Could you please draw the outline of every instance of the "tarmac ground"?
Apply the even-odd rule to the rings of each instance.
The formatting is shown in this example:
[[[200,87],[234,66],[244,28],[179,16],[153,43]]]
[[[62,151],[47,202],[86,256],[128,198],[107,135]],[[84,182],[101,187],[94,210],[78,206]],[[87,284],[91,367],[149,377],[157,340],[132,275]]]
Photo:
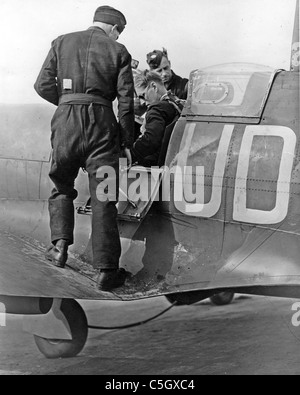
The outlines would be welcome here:
[[[70,359],[48,360],[38,351],[32,335],[22,332],[22,316],[7,316],[6,327],[0,327],[0,375],[145,375],[243,375],[292,375],[300,373],[300,329],[293,325],[298,322],[292,307],[298,300],[240,295],[236,295],[232,304],[224,307],[213,306],[209,300],[190,306],[175,307],[163,316],[145,325],[125,330],[98,331],[90,330],[86,346],[78,357]],[[165,297],[133,302],[80,302],[86,313],[90,325],[117,326],[142,321],[162,311],[170,305]]]

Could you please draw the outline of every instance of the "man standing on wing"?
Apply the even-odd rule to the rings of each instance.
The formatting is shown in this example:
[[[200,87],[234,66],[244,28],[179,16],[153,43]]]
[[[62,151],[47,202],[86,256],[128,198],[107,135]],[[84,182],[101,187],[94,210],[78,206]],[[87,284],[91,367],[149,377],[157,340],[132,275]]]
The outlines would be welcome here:
[[[130,54],[124,46],[116,42],[126,25],[126,19],[120,11],[108,6],[103,6],[96,9],[93,26],[87,30],[60,36],[54,41],[35,84],[36,91],[43,98],[58,107],[52,121],[52,135],[51,139],[53,151],[52,164],[49,175],[55,186],[49,201],[51,236],[52,244],[45,256],[57,267],[65,267],[68,256],[68,247],[73,244],[74,222],[74,201],[77,197],[77,192],[74,188],[75,180],[81,167],[88,171],[92,210],[92,230],[93,264],[100,272],[98,284],[100,290],[109,291],[125,284],[126,272],[118,269],[121,250],[117,221],[116,201],[98,201],[97,196],[97,188],[104,178],[97,178],[97,170],[104,165],[113,167],[118,178],[121,148],[123,148],[131,166],[131,156],[130,151],[133,142],[134,124],[134,110],[133,106],[134,88]],[[119,104],[119,125],[112,109],[112,103],[117,96]]]

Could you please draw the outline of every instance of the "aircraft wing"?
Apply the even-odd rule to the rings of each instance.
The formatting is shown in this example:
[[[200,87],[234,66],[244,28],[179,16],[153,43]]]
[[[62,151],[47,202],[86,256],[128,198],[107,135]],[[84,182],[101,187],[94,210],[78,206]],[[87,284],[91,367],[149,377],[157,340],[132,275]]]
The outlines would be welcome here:
[[[95,281],[87,276],[80,273],[76,270],[70,268],[64,269],[60,269],[53,266],[44,258],[44,249],[25,238],[20,237],[1,231],[0,232],[0,295],[32,297],[84,299],[108,299],[107,294],[97,290]],[[79,267],[75,258],[71,258],[70,263],[74,268]],[[114,298],[112,294],[108,294],[110,300]]]

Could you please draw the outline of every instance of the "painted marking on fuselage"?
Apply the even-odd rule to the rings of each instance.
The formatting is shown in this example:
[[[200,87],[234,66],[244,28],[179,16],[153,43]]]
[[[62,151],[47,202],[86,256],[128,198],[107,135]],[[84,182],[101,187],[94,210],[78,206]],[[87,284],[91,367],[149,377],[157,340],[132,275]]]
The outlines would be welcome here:
[[[258,126],[247,126],[245,132],[242,143],[240,152],[235,185],[234,205],[233,216],[234,221],[265,225],[272,224],[276,224],[282,222],[286,217],[288,213],[290,194],[290,185],[297,139],[295,133],[289,128],[281,126],[267,126],[262,125]],[[277,182],[276,201],[276,205],[274,209],[270,211],[257,210],[247,208],[247,181],[250,163],[251,151],[252,151],[253,141],[256,136],[279,137],[283,139],[284,143],[282,152],[279,172],[279,176]]]
[[[220,208],[222,201],[222,189],[228,153],[230,143],[234,129],[234,125],[225,125],[221,137],[217,153],[213,178],[212,190],[212,194],[210,202],[206,204],[202,203],[191,204],[186,202],[184,198],[184,195],[181,191],[180,195],[181,199],[175,199],[175,207],[180,211],[188,215],[210,218],[217,214]],[[187,128],[186,135],[183,137],[187,139],[187,145],[188,149],[184,149],[182,155],[179,156],[178,161],[178,169],[175,174],[175,185],[180,185],[180,181],[182,184],[182,176],[179,171],[180,168],[184,168],[184,182],[188,183],[186,176],[186,167],[189,151],[195,130],[195,124],[192,124]],[[204,202],[204,173],[203,175],[203,179],[201,183],[196,186],[201,188],[201,195],[200,199]]]
[[[237,169],[233,207],[233,220],[239,222],[261,225],[267,225],[280,223],[285,219],[288,213],[290,196],[290,186],[297,140],[295,132],[291,128],[280,126],[252,125],[246,127],[242,140]],[[184,196],[183,187],[179,192],[178,187],[182,181],[186,183],[186,168],[189,152],[196,129],[196,123],[192,123],[187,126],[183,138],[184,146],[178,156],[178,168],[175,173],[175,188],[177,185],[176,195],[174,201],[175,206],[178,210],[186,215],[190,216],[206,218],[212,218],[217,214],[221,207],[223,186],[230,144],[235,126],[225,124],[220,140],[215,162],[211,199],[209,203],[204,204],[204,191],[205,187],[204,178],[204,173],[202,182],[197,185],[197,193],[200,193],[200,198],[202,202],[191,203],[186,201]],[[247,208],[247,185],[253,141],[256,136],[275,137],[280,137],[283,141],[283,149],[281,153],[279,175],[277,182],[276,199],[276,205],[274,209],[270,211],[257,210]],[[182,180],[182,172],[184,175]]]

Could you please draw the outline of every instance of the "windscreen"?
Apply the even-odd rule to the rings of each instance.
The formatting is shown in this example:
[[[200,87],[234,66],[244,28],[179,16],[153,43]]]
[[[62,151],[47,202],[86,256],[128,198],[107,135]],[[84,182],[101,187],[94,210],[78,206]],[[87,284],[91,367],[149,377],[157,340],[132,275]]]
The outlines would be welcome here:
[[[260,118],[277,70],[265,66],[261,66],[250,64],[230,64],[228,65],[221,65],[195,71],[191,73],[188,99],[185,113],[188,115],[200,116],[235,117]]]

